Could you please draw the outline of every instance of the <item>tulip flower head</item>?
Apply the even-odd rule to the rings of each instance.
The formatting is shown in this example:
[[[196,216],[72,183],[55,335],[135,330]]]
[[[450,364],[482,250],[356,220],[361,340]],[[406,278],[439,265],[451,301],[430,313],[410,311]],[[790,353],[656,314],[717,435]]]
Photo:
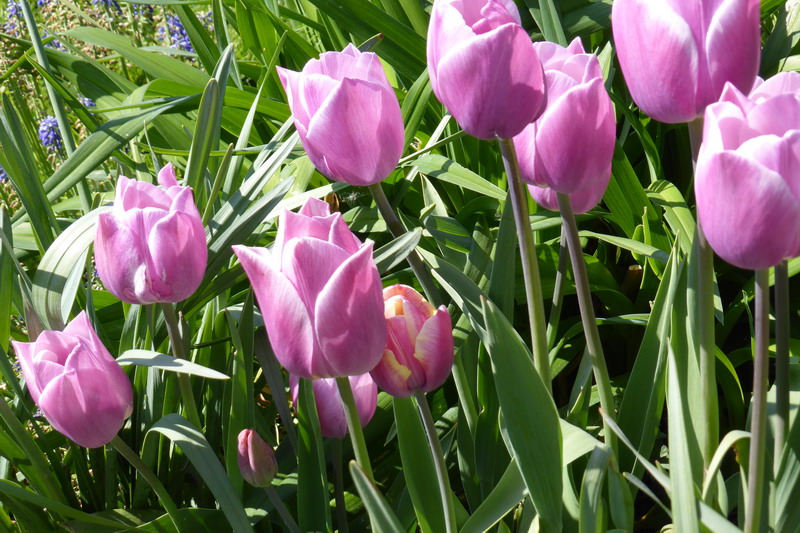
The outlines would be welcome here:
[[[204,227],[190,188],[179,186],[172,165],[167,165],[158,174],[159,186],[122,177],[118,178],[113,212],[99,214],[95,247],[95,258],[98,274],[106,288],[120,300],[134,304],[148,304],[158,302],[180,302],[196,291],[203,278],[207,263],[207,247]]]
[[[238,436],[238,450],[237,459],[240,472],[246,482],[257,487],[269,487],[277,471],[277,463],[274,451],[253,429],[243,429]]]
[[[541,116],[514,138],[523,180],[539,188],[530,187],[531,195],[547,209],[558,210],[555,192],[573,195],[576,212],[586,212],[600,201],[609,182],[616,135],[614,109],[605,87],[601,69],[597,56],[585,53],[580,39],[576,38],[567,48],[548,42],[534,43],[544,69],[548,98],[547,106]]]
[[[313,388],[322,436],[333,438],[344,438],[348,431],[344,407],[335,378],[324,378],[313,381]],[[377,404],[377,386],[370,375],[369,373],[349,377],[361,426],[366,426],[372,418],[376,410]],[[299,387],[299,377],[293,374],[290,377],[290,389],[295,405],[298,401]]]
[[[386,337],[386,326],[382,315],[383,303],[380,277],[372,256],[373,242],[362,243],[351,231],[339,213],[330,214],[328,203],[311,198],[298,213],[285,211],[280,215],[277,235],[272,250],[234,245],[234,250],[253,286],[273,349],[278,360],[289,372],[308,379],[359,375],[370,371],[381,358]]]
[[[731,85],[727,85],[720,101],[708,107],[706,111],[703,138],[697,163],[695,189],[699,222],[712,248],[724,260],[741,268],[756,270],[768,268],[786,259],[800,255],[800,91],[800,73],[781,73],[756,87],[748,98]]]
[[[629,89],[634,100],[643,111],[657,120],[668,123],[688,122],[702,116],[705,107],[719,98],[727,81],[741,91],[747,93],[753,85],[759,68],[760,56],[760,0],[615,0],[612,9],[612,27],[618,58]]]
[[[331,179],[357,186],[372,185],[385,179],[396,167],[404,149],[404,127],[399,103],[377,55],[373,53],[362,53],[350,43],[343,52],[327,52],[307,63],[301,73],[277,67],[278,73],[287,95],[294,122],[302,143],[311,161],[320,172]]]
[[[132,412],[133,406],[132,388],[129,379],[102,343],[90,323],[86,312],[81,312],[62,332],[50,330],[43,331],[35,342],[22,342],[12,341],[29,391],[34,401],[54,428],[81,446],[92,448],[104,446],[114,438]]]
[[[445,305],[436,309],[412,288],[404,285],[396,285],[384,289],[385,311],[388,333],[383,357],[371,374],[378,386],[394,397],[407,397],[413,395],[415,390],[428,392],[441,386],[450,374],[454,359],[454,345],[451,319]]]
[[[545,91],[542,68],[530,37],[522,27],[518,9],[512,0],[435,0],[428,32],[427,60],[430,79],[434,93],[467,133],[481,139],[504,138],[514,137],[528,124],[537,118],[545,104]]]

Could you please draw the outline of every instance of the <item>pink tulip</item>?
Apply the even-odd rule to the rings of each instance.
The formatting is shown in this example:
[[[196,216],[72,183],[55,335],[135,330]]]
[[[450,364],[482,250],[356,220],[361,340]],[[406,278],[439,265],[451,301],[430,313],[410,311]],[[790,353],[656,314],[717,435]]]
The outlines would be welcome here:
[[[381,280],[372,257],[373,242],[361,243],[350,230],[339,213],[329,214],[328,203],[311,198],[298,213],[286,211],[280,215],[278,232],[272,250],[234,245],[234,250],[252,283],[276,357],[289,372],[308,379],[359,375],[370,371],[381,358],[386,336],[386,326],[382,316]]]
[[[738,267],[755,270],[771,267],[786,259],[800,255],[800,92],[800,74],[784,73],[759,85],[748,99],[732,85],[727,85],[720,102],[713,104],[706,109],[703,139],[697,163],[695,191],[699,221],[712,248],[724,260]]]
[[[585,53],[580,40],[576,38],[567,48],[548,42],[535,43],[544,70],[548,96],[547,106],[541,116],[514,138],[523,180],[551,192],[540,192],[532,188],[531,193],[537,201],[542,200],[546,208],[557,210],[555,191],[573,195],[577,212],[585,212],[599,202],[609,182],[615,142],[615,117],[610,98],[605,88],[600,65],[596,55]]]
[[[399,103],[377,55],[373,53],[362,53],[351,44],[341,52],[327,52],[307,63],[301,73],[278,67],[278,73],[288,97],[288,101],[300,139],[311,161],[321,173],[334,180],[357,186],[372,185],[385,179],[396,167],[404,149],[404,127]]]
[[[535,49],[527,32],[522,28],[519,13],[513,0],[435,0],[428,31],[427,60],[430,79],[434,93],[467,133],[481,139],[504,138],[514,137],[540,114],[545,104],[545,92],[542,69]]]
[[[168,165],[157,174],[160,187],[122,177],[118,178],[113,211],[99,215],[95,248],[95,258],[98,274],[106,288],[120,300],[134,304],[147,304],[157,302],[180,302],[196,291],[203,278],[207,262],[207,248],[204,227],[190,188],[178,185],[172,166]]]
[[[371,372],[372,377],[381,388],[394,397],[410,397],[417,390],[428,392],[441,386],[450,374],[454,359],[454,345],[451,318],[445,306],[436,309],[412,288],[404,285],[396,285],[384,289],[385,314],[388,330],[385,349],[382,360]]]
[[[273,450],[253,429],[243,429],[238,436],[238,451],[237,460],[241,475],[246,482],[257,487],[267,487],[271,485],[272,480],[277,472],[277,461]]]
[[[343,438],[348,431],[343,404],[335,378],[313,380],[313,390],[321,428],[322,437]],[[372,418],[376,410],[377,404],[377,386],[368,373],[362,375],[349,377],[361,426],[366,426]],[[290,377],[290,389],[295,405],[298,401],[299,387],[299,377],[293,374]]]
[[[114,438],[132,412],[133,406],[132,388],[128,377],[103,345],[91,325],[86,312],[81,312],[62,332],[50,330],[43,331],[35,342],[22,342],[12,341],[31,397],[54,428],[81,446],[92,448],[104,446]]]
[[[615,0],[612,9],[612,27],[618,58],[629,89],[635,101],[644,112],[657,120],[668,123],[688,122],[702,116],[705,107],[718,99],[726,82],[730,82],[741,91],[748,92],[751,88],[759,68],[760,56],[760,0]]]

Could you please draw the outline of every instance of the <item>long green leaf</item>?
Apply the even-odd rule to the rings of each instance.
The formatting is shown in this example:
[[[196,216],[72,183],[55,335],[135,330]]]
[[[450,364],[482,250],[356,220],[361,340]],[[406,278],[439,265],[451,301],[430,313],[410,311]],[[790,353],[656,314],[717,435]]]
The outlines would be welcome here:
[[[482,337],[490,354],[496,387],[511,452],[516,459],[543,528],[547,531],[559,531],[561,527],[562,463],[562,439],[558,414],[554,403],[533,365],[530,354],[521,338],[508,321],[494,305],[484,299],[483,313],[487,328]]]
[[[250,521],[223,468],[213,450],[202,434],[180,415],[173,413],[164,417],[147,432],[158,432],[165,436],[184,452],[216,498],[234,532],[253,532]]]

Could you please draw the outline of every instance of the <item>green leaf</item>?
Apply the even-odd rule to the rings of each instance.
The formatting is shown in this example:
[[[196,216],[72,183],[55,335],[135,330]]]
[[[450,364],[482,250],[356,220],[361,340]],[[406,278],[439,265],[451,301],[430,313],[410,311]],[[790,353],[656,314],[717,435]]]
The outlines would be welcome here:
[[[596,448],[590,457],[583,479],[580,494],[580,533],[602,533],[607,530],[604,518],[605,512],[602,495],[606,471],[614,454],[609,447],[604,445]]]
[[[694,481],[694,468],[687,435],[694,432],[687,414],[688,404],[682,400],[690,394],[687,384],[685,371],[681,372],[670,344],[669,350],[668,391],[667,395],[668,411],[668,427],[670,458],[670,480],[672,491],[672,516],[676,531],[691,533],[695,532],[699,533],[697,499]]]
[[[580,236],[597,238],[598,239],[616,246],[630,251],[633,253],[643,255],[651,258],[663,263],[669,262],[669,254],[662,250],[635,240],[616,236],[597,233],[590,231],[580,231]]]
[[[394,397],[393,401],[398,443],[403,466],[402,472],[422,531],[426,533],[437,533],[445,530],[445,520],[437,475],[435,466],[425,432],[414,402],[411,398],[398,398]]]
[[[415,228],[407,232],[383,246],[374,251],[374,260],[380,273],[384,273],[403,261],[408,255],[414,251],[422,236],[422,228]]]
[[[301,531],[333,532],[330,513],[329,496],[323,444],[312,384],[309,380],[300,378],[297,407],[299,450],[298,454],[297,515]],[[307,512],[313,508],[314,512]]]
[[[253,529],[241,503],[215,453],[203,435],[184,418],[174,413],[164,417],[148,431],[148,435],[153,432],[161,433],[181,449],[191,462],[215,497],[226,517],[234,532],[252,532]]]
[[[85,269],[87,253],[95,238],[97,221],[100,214],[111,212],[111,207],[101,207],[90,212],[79,219],[63,232],[49,248],[42,259],[33,280],[32,294],[34,307],[48,329],[62,330],[67,321]]]
[[[117,358],[117,363],[121,365],[134,365],[161,369],[178,373],[188,374],[209,379],[222,380],[227,380],[231,377],[217,371],[192,362],[184,359],[179,359],[169,355],[149,350],[133,349],[125,352]]]
[[[405,530],[392,510],[383,497],[366,475],[359,465],[354,461],[350,461],[350,471],[357,489],[369,514],[373,531],[384,533],[403,533]]]
[[[498,200],[505,200],[506,192],[454,161],[438,154],[427,154],[406,164],[417,168],[419,172],[437,180],[457,185],[461,187]]]
[[[206,193],[204,179],[211,150],[218,149],[219,129],[222,101],[220,97],[220,90],[218,81],[212,77],[206,86],[200,104],[185,174],[188,185],[193,189],[198,202],[202,202],[206,197]]]
[[[558,414],[554,403],[533,365],[530,354],[521,338],[505,317],[492,303],[483,300],[483,313],[487,329],[481,335],[490,355],[496,388],[508,438],[507,444],[516,459],[534,505],[540,517],[541,526],[547,531],[557,531],[561,529],[562,463],[562,440]]]

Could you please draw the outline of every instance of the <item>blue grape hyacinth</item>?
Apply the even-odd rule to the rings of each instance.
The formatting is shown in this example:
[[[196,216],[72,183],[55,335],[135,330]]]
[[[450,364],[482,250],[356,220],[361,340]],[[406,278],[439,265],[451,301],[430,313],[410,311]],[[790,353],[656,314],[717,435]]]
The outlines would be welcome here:
[[[194,49],[186,31],[178,16],[174,15],[167,15],[167,30],[170,41],[170,48],[179,49],[191,52],[194,52]]]
[[[41,143],[47,150],[53,152],[60,151],[63,147],[63,141],[59,129],[57,119],[51,115],[47,115],[40,123],[38,131],[38,135]]]

